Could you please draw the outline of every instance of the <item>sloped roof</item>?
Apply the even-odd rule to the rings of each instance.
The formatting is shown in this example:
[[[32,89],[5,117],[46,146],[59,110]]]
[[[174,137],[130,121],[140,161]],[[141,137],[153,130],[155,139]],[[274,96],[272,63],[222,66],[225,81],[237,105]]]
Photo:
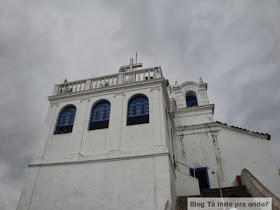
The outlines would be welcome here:
[[[262,133],[248,130],[240,127],[229,125],[228,124],[217,121],[215,122],[219,124],[223,127],[228,128],[229,128],[229,129],[238,131],[252,135],[257,136],[259,136],[267,139],[268,140],[272,139],[271,138],[271,135],[267,133]]]

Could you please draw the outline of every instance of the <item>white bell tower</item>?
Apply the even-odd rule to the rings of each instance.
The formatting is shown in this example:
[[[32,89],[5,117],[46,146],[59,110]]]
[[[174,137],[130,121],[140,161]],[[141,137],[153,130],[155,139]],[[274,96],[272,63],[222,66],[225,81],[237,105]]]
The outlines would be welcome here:
[[[173,202],[172,208],[174,208],[176,196],[172,136],[174,132],[174,124],[170,119],[167,111],[171,109],[166,86],[166,82],[162,74],[161,67],[135,69],[143,65],[139,63],[134,64],[132,58],[129,65],[122,66],[119,73],[88,79],[63,83],[56,85],[52,95],[48,97],[50,105],[46,119],[40,139],[41,143],[35,157],[29,166],[29,170],[17,209],[41,210],[58,209],[74,210],[79,209],[164,209],[167,203]]]

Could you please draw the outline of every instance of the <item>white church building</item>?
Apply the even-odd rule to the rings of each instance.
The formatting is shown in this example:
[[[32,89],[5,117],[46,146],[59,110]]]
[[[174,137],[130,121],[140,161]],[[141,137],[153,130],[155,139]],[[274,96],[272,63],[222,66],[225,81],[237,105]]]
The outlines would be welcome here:
[[[277,196],[280,197],[280,177],[269,147],[270,135],[252,131],[214,121],[214,104],[209,102],[207,94],[207,84],[201,79],[197,82],[190,81],[180,84],[170,85],[163,75],[161,67],[142,68],[142,63],[134,64],[132,58],[129,65],[122,66],[118,73],[104,76],[55,85],[53,93],[49,98],[50,104],[46,119],[41,133],[38,151],[29,166],[28,172],[18,205],[17,210],[48,210],[52,209],[83,210],[141,210],[154,210],[175,209],[177,196],[199,195],[201,190],[214,188],[235,186],[237,177],[245,167],[266,187]]]

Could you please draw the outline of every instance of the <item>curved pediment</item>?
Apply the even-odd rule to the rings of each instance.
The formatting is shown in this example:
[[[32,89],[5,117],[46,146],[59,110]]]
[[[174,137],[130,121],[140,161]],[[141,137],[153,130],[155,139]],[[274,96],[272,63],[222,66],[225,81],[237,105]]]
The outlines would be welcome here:
[[[194,81],[188,81],[183,83],[179,86],[180,88],[181,89],[185,89],[183,88],[193,86],[197,87],[200,86],[198,85],[200,84]]]
[[[182,90],[182,91],[184,94],[189,91],[192,91],[197,92],[199,85],[199,83],[192,81],[188,81],[183,83],[178,87]]]

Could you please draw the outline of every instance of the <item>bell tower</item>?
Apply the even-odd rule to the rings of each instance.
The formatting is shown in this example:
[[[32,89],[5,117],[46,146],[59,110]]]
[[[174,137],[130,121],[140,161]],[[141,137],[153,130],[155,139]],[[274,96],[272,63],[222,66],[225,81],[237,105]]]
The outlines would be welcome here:
[[[175,122],[176,126],[187,126],[205,123],[209,123],[214,121],[213,117],[214,113],[214,104],[210,104],[207,93],[207,83],[204,83],[202,79],[200,78],[198,83],[193,81],[184,82],[180,86],[176,81],[174,85],[169,87],[168,89],[170,96],[171,103],[173,108],[172,108],[175,112]]]
[[[79,209],[164,209],[167,201],[172,202],[174,209],[176,195],[173,158],[172,129],[174,131],[174,123],[167,110],[171,110],[165,79],[162,74],[161,67],[135,69],[143,66],[141,63],[134,64],[132,58],[129,65],[123,65],[118,73],[89,79],[67,82],[55,85],[53,94],[48,97],[50,104],[48,112],[40,138],[40,143],[37,153],[29,166],[29,170],[17,209],[41,210],[58,209],[74,210]]]

